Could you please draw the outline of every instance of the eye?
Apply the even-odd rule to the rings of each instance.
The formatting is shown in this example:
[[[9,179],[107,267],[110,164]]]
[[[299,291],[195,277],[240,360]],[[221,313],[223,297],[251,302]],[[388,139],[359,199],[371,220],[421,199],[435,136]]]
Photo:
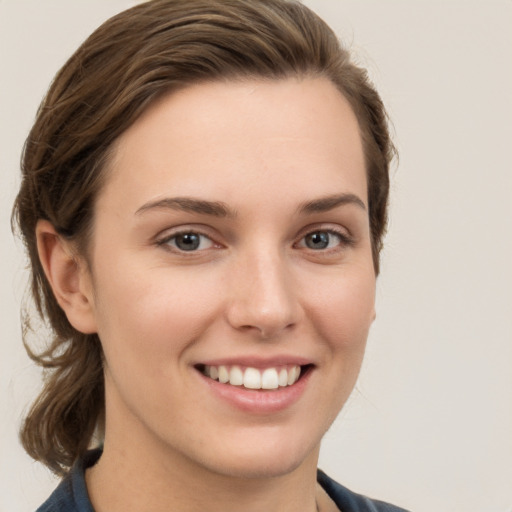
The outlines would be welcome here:
[[[331,249],[349,243],[349,241],[346,236],[331,230],[317,230],[309,233],[301,239],[298,245],[301,247],[305,247],[309,249],[318,251]]]
[[[159,245],[165,245],[170,247],[179,251],[190,252],[204,250],[213,247],[214,243],[208,236],[195,232],[189,231],[191,232],[185,232],[174,234],[159,241]]]

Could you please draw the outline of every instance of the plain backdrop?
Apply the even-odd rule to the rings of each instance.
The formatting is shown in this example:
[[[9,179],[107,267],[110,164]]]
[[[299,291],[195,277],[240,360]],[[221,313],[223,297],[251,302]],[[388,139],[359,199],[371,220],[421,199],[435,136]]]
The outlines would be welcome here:
[[[353,490],[394,502],[417,512],[511,512],[512,504],[512,2],[503,0],[310,0],[305,2],[327,20],[356,54],[358,61],[368,68],[389,109],[401,158],[393,173],[391,223],[378,284],[377,320],[371,332],[366,361],[355,393],[325,439],[319,466]],[[19,158],[24,141],[51,78],[79,44],[103,20],[136,2],[125,0],[0,0],[0,306],[1,316],[0,397],[0,512],[29,512],[35,510],[57,483],[45,469],[25,456],[16,437],[23,412],[39,388],[40,376],[22,349],[18,310],[24,298],[27,277],[22,246],[12,238],[9,223],[10,211],[19,181]]]

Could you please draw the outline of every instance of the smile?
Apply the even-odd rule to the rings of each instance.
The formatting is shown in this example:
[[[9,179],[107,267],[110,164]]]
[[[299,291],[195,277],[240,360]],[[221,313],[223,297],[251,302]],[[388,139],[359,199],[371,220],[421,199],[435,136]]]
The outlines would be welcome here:
[[[231,366],[223,365],[216,366],[210,365],[205,365],[202,369],[202,373],[206,376],[221,383],[253,390],[274,390],[286,387],[291,386],[297,382],[301,374],[301,366],[297,365],[291,365],[271,367],[260,369],[252,367],[244,367],[236,365]]]

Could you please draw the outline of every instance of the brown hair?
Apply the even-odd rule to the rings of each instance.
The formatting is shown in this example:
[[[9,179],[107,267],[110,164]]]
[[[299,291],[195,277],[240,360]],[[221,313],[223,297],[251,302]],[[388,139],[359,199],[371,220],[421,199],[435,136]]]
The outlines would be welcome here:
[[[85,255],[93,218],[94,202],[105,176],[109,154],[114,142],[155,99],[166,93],[196,82],[254,77],[277,79],[289,76],[323,76],[329,78],[349,101],[358,118],[366,156],[370,223],[375,271],[379,271],[379,254],[386,225],[389,184],[389,167],[394,151],[389,135],[385,110],[365,71],[352,63],[348,51],[342,47],[331,29],[309,9],[293,0],[153,0],[125,11],[107,21],[88,38],[57,74],[38,112],[37,118],[26,142],[22,162],[22,184],[14,206],[13,219],[17,221],[30,258],[32,275],[32,294],[40,316],[48,321],[54,333],[53,341],[41,354],[31,350],[24,335],[25,346],[31,358],[46,370],[44,387],[27,416],[21,431],[21,440],[27,452],[59,474],[67,472],[75,460],[87,450],[95,429],[101,424],[104,413],[104,392],[101,343],[97,335],[80,333],[72,327],[54,297],[38,257],[35,232],[38,219],[49,220],[61,235],[74,243]]]

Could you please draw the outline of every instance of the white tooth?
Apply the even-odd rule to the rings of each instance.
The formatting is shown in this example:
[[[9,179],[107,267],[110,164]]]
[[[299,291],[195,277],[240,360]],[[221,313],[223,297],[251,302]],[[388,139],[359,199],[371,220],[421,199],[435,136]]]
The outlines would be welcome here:
[[[230,378],[229,373],[226,366],[219,366],[218,369],[218,374],[219,382],[224,383],[225,383],[229,382]]]
[[[251,389],[261,389],[261,375],[258,369],[249,367],[245,370],[243,379],[243,383],[244,387]]]
[[[267,368],[261,376],[261,388],[266,389],[277,389],[279,386],[279,380],[276,368]]]
[[[217,367],[215,366],[210,366],[209,369],[209,375],[211,379],[217,380],[219,376],[219,372]]]
[[[279,373],[278,382],[279,386],[284,387],[288,385],[288,371],[285,369],[287,368],[282,368]]]
[[[229,383],[232,385],[239,385],[237,386],[243,385],[243,374],[241,369],[237,366],[233,366],[231,369],[229,376]]]
[[[300,374],[300,366],[294,366],[288,373],[288,385],[292,385],[293,384],[297,381]]]

